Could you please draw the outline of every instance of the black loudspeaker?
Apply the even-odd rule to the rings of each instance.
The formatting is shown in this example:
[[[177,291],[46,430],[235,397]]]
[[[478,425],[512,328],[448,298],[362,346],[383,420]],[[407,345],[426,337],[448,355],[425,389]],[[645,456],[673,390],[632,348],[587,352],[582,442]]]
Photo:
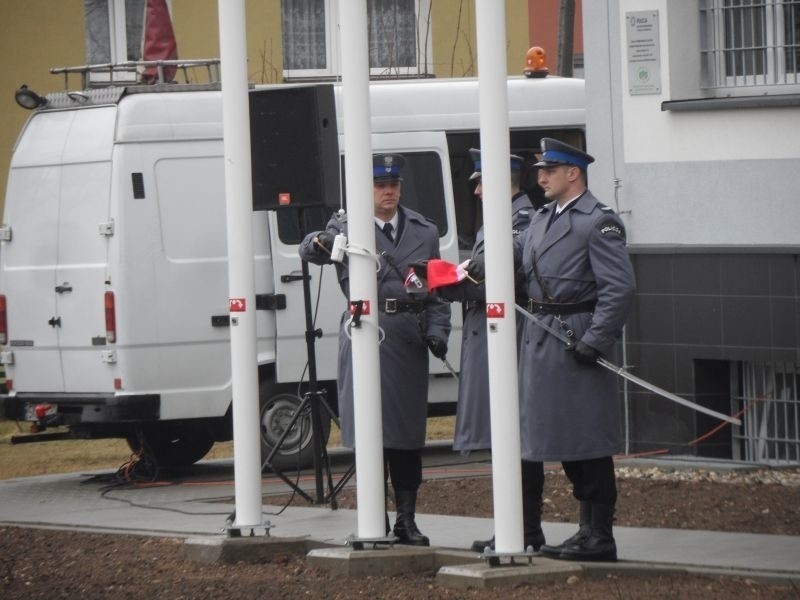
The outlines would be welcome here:
[[[271,210],[287,208],[329,207],[338,209],[340,204],[340,181],[337,125],[333,85],[287,86],[265,90],[252,90],[249,94],[253,200],[253,210]]]

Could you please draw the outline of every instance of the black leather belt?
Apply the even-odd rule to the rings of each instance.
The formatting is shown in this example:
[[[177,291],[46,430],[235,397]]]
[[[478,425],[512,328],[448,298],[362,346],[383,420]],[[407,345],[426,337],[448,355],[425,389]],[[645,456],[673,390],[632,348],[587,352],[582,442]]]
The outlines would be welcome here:
[[[565,315],[590,312],[594,310],[596,304],[595,300],[586,301],[575,303],[545,303],[531,298],[528,301],[526,308],[528,312],[542,314],[546,314]]]
[[[480,300],[465,300],[464,303],[464,310],[467,311],[472,310],[470,309],[485,307],[485,302]]]
[[[391,298],[388,298],[378,303],[379,311],[388,314],[392,314],[400,312],[411,312],[418,313],[422,311],[425,307],[424,303],[417,301],[408,301]]]

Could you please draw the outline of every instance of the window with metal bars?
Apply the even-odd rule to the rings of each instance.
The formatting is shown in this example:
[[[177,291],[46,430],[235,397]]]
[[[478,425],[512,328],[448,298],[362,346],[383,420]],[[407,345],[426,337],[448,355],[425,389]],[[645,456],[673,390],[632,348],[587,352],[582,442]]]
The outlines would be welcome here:
[[[793,363],[773,362],[737,362],[731,370],[734,411],[741,414],[742,426],[733,429],[733,439],[734,459],[765,464],[800,464],[800,365]]]
[[[701,47],[704,87],[711,89],[722,89],[729,93],[732,89],[759,87],[758,93],[796,93],[800,88],[800,0],[700,0],[700,12],[702,21],[701,32]],[[764,90],[763,86],[773,86],[775,90]]]

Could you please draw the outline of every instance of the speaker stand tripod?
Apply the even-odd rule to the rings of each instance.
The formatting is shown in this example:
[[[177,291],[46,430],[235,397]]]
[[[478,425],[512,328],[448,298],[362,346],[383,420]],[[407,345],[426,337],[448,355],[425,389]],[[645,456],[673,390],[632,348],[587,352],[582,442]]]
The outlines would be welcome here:
[[[302,276],[306,330],[305,334],[308,362],[309,383],[308,389],[285,429],[262,465],[262,472],[266,466],[277,475],[299,495],[313,504],[330,504],[333,509],[337,508],[336,496],[355,472],[355,463],[351,464],[338,483],[334,486],[330,463],[322,428],[321,409],[325,409],[338,427],[339,421],[325,399],[325,391],[318,388],[316,368],[315,339],[322,336],[322,331],[314,329],[311,304],[310,281],[308,263],[302,260]],[[315,497],[311,496],[290,479],[281,471],[272,465],[272,461],[287,437],[307,411],[310,411],[311,421],[313,456],[313,465],[315,476]],[[324,492],[326,482],[328,493]]]

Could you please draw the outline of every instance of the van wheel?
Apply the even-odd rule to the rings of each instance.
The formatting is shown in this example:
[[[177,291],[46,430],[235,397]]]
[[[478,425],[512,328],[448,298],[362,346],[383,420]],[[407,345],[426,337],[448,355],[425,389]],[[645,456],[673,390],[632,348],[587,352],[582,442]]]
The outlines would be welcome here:
[[[311,410],[310,403],[304,406],[300,415],[289,430],[288,428],[302,401],[298,396],[288,393],[277,393],[262,400],[260,412],[262,461],[265,469],[275,469],[280,471],[299,470],[313,466],[313,447]],[[320,407],[321,441],[323,445],[327,445],[331,424],[331,417],[324,407]],[[289,431],[268,466],[265,462],[287,430]]]
[[[144,450],[155,460],[158,467],[181,467],[190,466],[205,456],[213,445],[215,440],[209,427],[204,424],[170,423],[162,423],[157,425],[142,428],[132,433],[126,438],[129,446],[133,452],[140,452],[144,442]]]

